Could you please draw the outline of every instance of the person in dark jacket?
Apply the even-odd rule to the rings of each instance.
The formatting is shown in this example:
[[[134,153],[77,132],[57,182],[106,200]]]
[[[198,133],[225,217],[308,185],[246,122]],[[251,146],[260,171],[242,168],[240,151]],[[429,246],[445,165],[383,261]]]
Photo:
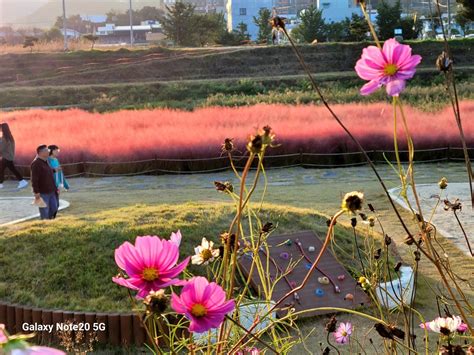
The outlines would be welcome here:
[[[15,141],[13,137],[8,124],[3,122],[0,126],[1,126],[2,137],[0,137],[0,153],[1,157],[0,166],[0,189],[3,188],[4,174],[7,167],[15,176],[19,182],[18,185],[18,189],[25,188],[29,183],[25,180],[24,180],[20,172],[16,168],[14,163],[15,153]]]
[[[59,204],[57,189],[54,177],[53,169],[48,164],[49,151],[47,145],[42,145],[37,148],[37,155],[31,165],[31,179],[32,187],[35,198],[35,202],[39,207],[40,215],[41,219],[54,219],[58,210]],[[45,206],[41,203],[44,201]]]

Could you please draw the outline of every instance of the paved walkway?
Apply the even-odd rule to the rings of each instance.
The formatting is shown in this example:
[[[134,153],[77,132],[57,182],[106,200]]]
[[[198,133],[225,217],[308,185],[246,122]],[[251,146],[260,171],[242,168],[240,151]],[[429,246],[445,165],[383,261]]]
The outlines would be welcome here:
[[[38,218],[39,216],[38,208],[32,205],[33,197],[0,197],[0,227],[8,225],[25,221],[31,219]],[[62,210],[69,207],[69,202],[64,200],[60,199],[60,204],[59,209]]]
[[[440,205],[435,210],[431,221],[436,227],[439,233],[453,242],[459,248],[468,255],[471,255],[465,238],[460,227],[455,218],[452,211],[445,211],[443,200],[446,199],[453,203],[458,197],[462,205],[462,210],[457,212],[460,221],[467,234],[471,248],[474,248],[474,210],[471,205],[470,193],[468,183],[450,183],[445,193],[441,197]],[[425,220],[429,220],[437,201],[437,197],[440,191],[436,185],[419,184],[417,188],[423,215]],[[404,200],[399,196],[400,188],[390,190],[391,194],[400,205],[408,210],[408,206]],[[416,205],[411,189],[408,193],[408,200],[414,209]]]

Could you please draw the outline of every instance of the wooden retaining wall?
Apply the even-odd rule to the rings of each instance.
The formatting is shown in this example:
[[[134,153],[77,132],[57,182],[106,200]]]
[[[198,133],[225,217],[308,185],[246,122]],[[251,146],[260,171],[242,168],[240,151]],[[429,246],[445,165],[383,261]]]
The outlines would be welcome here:
[[[59,332],[55,324],[64,324],[69,321],[82,326],[90,331],[84,331],[86,340],[95,333],[98,343],[119,346],[128,346],[133,345],[140,346],[144,344],[146,340],[146,332],[140,320],[138,315],[131,313],[110,313],[76,312],[57,310],[36,308],[0,301],[0,323],[5,324],[7,331],[11,334],[23,333],[28,334],[33,333],[30,331],[23,331],[23,324],[53,325],[53,332],[43,331],[37,332],[33,342],[40,344],[60,343]],[[98,330],[94,332],[94,327]]]

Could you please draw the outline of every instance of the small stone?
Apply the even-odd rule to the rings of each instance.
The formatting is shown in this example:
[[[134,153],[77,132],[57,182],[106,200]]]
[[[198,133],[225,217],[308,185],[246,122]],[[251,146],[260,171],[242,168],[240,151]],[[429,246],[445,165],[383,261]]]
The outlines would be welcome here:
[[[315,247],[313,246],[309,246],[308,249],[309,252],[314,252],[315,251]]]
[[[325,277],[318,277],[318,281],[321,285],[322,284],[326,285],[330,283],[328,278],[324,276]]]
[[[344,300],[351,301],[353,301],[354,297],[353,294],[349,293],[345,295]]]
[[[345,275],[342,274],[337,277],[339,281],[343,281],[345,279]]]
[[[281,259],[288,260],[289,258],[289,254],[286,252],[281,252],[283,253],[279,253],[281,254],[279,255]]]

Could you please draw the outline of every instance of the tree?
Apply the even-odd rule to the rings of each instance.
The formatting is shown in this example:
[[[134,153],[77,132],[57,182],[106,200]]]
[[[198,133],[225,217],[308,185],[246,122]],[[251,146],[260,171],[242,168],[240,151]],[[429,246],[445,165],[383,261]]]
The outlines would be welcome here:
[[[298,16],[301,22],[299,26],[292,31],[292,34],[299,40],[307,43],[311,43],[315,40],[324,41],[325,37],[325,28],[326,28],[324,20],[322,16],[322,10],[318,10],[314,5],[310,5],[308,8],[301,11]]]
[[[376,22],[378,29],[378,35],[381,40],[385,40],[394,37],[394,30],[400,26],[401,12],[401,5],[399,0],[392,6],[383,0],[379,4],[377,8],[378,13]]]
[[[331,22],[330,24],[326,24],[325,27],[326,40],[332,42],[337,42],[344,41],[348,36],[348,29],[347,22],[343,21],[339,22]]]
[[[63,39],[63,35],[60,29],[55,27],[52,28],[44,33],[42,37],[46,42],[54,42]]]
[[[93,34],[87,34],[83,36],[84,39],[91,42],[91,49],[92,51],[96,42],[99,38],[99,37]]]
[[[225,28],[225,22],[223,14],[204,14],[202,15],[193,15],[192,23],[194,24],[193,29],[191,36],[192,41],[191,45],[196,45],[203,46],[210,43],[215,43],[218,39],[220,34]]]
[[[32,52],[34,45],[40,40],[36,37],[30,36],[25,37],[23,47],[24,48],[30,48],[30,53]]]
[[[261,43],[264,42],[268,43],[269,42],[272,30],[270,24],[271,15],[271,11],[267,8],[261,8],[258,13],[258,17],[253,17],[254,22],[258,28],[258,30],[257,41]]]
[[[458,11],[455,17],[455,19],[456,23],[460,26],[462,30],[465,36],[468,28],[469,23],[470,25],[471,20],[465,16],[465,12],[463,11]]]
[[[162,23],[163,30],[166,36],[176,44],[181,46],[192,45],[193,39],[193,34],[195,24],[194,9],[193,5],[180,2],[176,2],[175,6],[169,7],[167,5],[168,14],[163,18]]]
[[[239,38],[241,42],[243,41],[247,41],[250,39],[250,35],[248,32],[248,27],[246,23],[242,22],[240,22],[234,31]]]
[[[364,17],[365,16],[360,16],[356,14],[352,14],[352,16],[349,22],[349,34],[347,40],[350,41],[359,42],[367,39],[367,34],[370,30],[367,22]]]
[[[151,6],[146,6],[138,10],[132,10],[132,25],[139,25],[141,22],[149,20],[154,20],[162,22],[165,16],[164,11],[158,8]],[[106,14],[107,18],[106,22],[111,23],[118,25],[125,26],[130,24],[129,9],[124,12],[119,12],[112,10]]]
[[[464,17],[469,20],[474,21],[474,1],[472,0],[457,0],[457,3],[462,6],[461,7],[459,11],[462,15]]]
[[[80,15],[71,15],[73,16],[69,16],[66,20],[66,24],[68,29],[72,29],[79,32],[80,33],[86,33],[91,30],[91,29],[93,25],[90,21],[84,21]],[[61,17],[57,17],[54,27],[62,29],[63,27],[63,18]]]
[[[422,30],[422,22],[418,19],[406,17],[401,19],[400,20],[400,24],[399,26],[402,30],[402,35],[404,39],[417,39],[419,36]]]

